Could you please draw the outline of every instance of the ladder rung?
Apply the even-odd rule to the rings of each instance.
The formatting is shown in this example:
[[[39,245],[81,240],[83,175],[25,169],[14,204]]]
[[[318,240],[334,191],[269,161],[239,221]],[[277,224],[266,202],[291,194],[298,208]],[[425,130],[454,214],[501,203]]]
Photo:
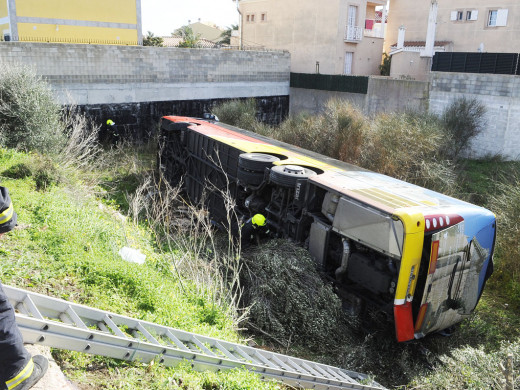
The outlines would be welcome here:
[[[108,315],[105,315],[103,319],[104,323],[118,336],[123,338],[127,338],[127,337],[112,320]]]
[[[66,314],[70,317],[73,322],[73,324],[80,328],[85,329],[89,329],[73,309],[70,305],[69,305],[65,311]]]
[[[226,355],[229,359],[237,361],[240,361],[237,356],[233,354],[224,347],[220,342],[216,341],[215,343],[215,347]]]
[[[154,344],[158,345],[162,345],[144,328],[144,326],[140,323],[142,322],[138,322],[137,326],[137,330],[138,330],[145,336],[147,340]]]
[[[191,340],[192,343],[194,344],[203,351],[211,356],[217,356],[214,352],[209,349],[203,344],[194,336],[193,336]]]
[[[25,299],[23,301],[29,312],[32,316],[38,319],[43,320],[44,318],[41,314],[40,312],[35,305],[33,301],[29,295],[26,295]]]
[[[185,344],[178,339],[169,329],[167,332],[166,330],[166,336],[180,349],[187,352],[191,352],[191,350],[185,346]]]

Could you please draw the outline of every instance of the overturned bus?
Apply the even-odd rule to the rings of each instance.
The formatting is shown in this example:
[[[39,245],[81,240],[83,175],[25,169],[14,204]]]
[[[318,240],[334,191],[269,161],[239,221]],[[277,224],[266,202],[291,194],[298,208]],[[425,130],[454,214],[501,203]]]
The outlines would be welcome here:
[[[186,117],[166,116],[161,121],[159,165],[170,182],[177,183],[182,176],[184,189],[192,201],[197,202],[209,191],[204,201],[213,219],[218,223],[224,223],[227,217],[221,192],[215,189],[226,188],[236,201],[236,212],[245,218],[260,212],[267,217],[270,230],[277,236],[294,240],[307,248],[321,271],[333,281],[339,296],[350,305],[372,305],[387,313],[394,321],[397,341],[406,341],[448,328],[470,315],[475,308],[493,268],[492,260],[496,227],[494,214],[488,210],[381,174],[376,173],[244,130],[223,124]]]

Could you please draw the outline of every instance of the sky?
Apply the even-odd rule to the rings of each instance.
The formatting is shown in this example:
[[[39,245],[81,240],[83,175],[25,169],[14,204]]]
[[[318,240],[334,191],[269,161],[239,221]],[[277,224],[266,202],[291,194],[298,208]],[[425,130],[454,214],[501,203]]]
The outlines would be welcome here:
[[[192,24],[199,20],[212,22],[221,27],[227,27],[233,24],[238,24],[238,13],[236,9],[236,1],[228,0],[143,0],[141,2],[143,33],[145,36],[148,31],[152,31],[156,36],[170,36],[175,29],[187,24],[190,19]]]

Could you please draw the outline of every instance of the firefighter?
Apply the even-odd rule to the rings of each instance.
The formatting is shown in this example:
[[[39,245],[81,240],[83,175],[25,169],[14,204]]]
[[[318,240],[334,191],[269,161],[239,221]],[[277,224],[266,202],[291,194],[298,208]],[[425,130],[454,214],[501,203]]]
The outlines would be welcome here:
[[[246,221],[241,227],[241,243],[242,247],[246,247],[253,243],[258,245],[260,242],[260,238],[269,235],[269,230],[267,225],[267,221],[264,215],[258,213],[253,216]]]
[[[0,388],[4,389],[4,383],[7,390],[24,390],[29,389],[35,385],[44,375],[48,366],[48,360],[44,356],[38,355],[31,357],[28,351],[24,348],[22,336],[16,324],[15,319],[14,310],[7,297],[0,281]],[[6,188],[0,186],[0,238],[16,226],[17,219],[17,215],[14,209],[8,192]]]

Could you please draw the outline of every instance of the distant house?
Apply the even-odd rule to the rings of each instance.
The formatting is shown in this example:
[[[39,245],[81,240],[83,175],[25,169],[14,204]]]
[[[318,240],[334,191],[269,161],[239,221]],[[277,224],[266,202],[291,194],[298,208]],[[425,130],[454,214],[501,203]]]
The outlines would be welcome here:
[[[224,30],[220,28],[213,23],[209,22],[201,22],[200,20],[197,22],[188,24],[188,27],[190,27],[194,33],[194,34],[199,35],[201,39],[204,39],[208,41],[215,42],[215,43],[219,42],[221,38],[221,34],[222,34]]]
[[[242,16],[242,42],[244,46],[253,46],[285,50],[291,53],[291,68],[292,72],[307,73],[319,72],[325,74],[369,75],[378,74],[382,56],[386,16],[386,0],[345,0],[321,2],[316,0],[240,0],[239,5]]]
[[[390,8],[385,47],[385,51],[392,54],[392,66],[391,75],[397,77],[410,77],[424,80],[429,72],[432,56],[435,52],[512,53],[518,53],[520,46],[520,0],[460,0],[455,2],[450,0],[422,1],[412,0],[392,0]],[[434,15],[430,12],[435,4]],[[429,34],[427,27],[431,25]],[[428,45],[428,34],[430,41]],[[429,21],[433,16],[433,21]]]
[[[166,47],[179,47],[179,45],[183,42],[183,38],[179,36],[171,36],[167,37],[162,37],[163,41],[163,46]],[[216,48],[221,47],[216,43],[203,38],[198,40],[197,45],[198,48]]]
[[[5,0],[0,2],[0,29],[4,41],[21,41],[110,44],[125,45],[138,45],[142,43],[141,7],[141,0],[69,0],[65,1],[61,0]]]

